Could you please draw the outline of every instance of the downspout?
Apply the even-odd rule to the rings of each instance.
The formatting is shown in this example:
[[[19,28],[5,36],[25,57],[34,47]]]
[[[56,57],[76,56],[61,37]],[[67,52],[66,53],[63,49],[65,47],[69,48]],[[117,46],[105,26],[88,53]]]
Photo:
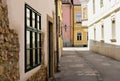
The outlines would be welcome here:
[[[74,0],[72,4],[73,4],[73,48],[74,46]]]
[[[59,60],[59,46],[58,42],[59,44],[58,40],[58,36],[59,38],[58,33],[58,0],[55,0],[55,5],[56,17],[56,42],[57,52],[56,50],[57,54],[56,53],[57,61],[57,65],[56,63],[57,67],[56,65],[56,70],[58,73],[58,70],[59,66],[58,68]]]

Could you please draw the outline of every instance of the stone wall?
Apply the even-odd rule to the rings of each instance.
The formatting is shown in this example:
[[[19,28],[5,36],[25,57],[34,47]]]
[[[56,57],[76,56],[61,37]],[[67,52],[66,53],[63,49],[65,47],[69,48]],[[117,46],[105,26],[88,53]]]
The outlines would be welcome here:
[[[6,0],[0,0],[0,81],[18,81],[20,76],[19,75],[19,44],[18,37],[17,33],[13,30],[9,29],[9,26],[8,13],[7,7]]]
[[[120,61],[120,46],[109,44],[102,42],[95,41],[91,40],[90,43],[90,50],[91,50],[98,53],[102,55],[108,56],[109,57]]]
[[[45,59],[44,46],[44,38],[45,34],[43,32],[42,34],[42,61],[40,69],[27,80],[28,81],[46,81],[47,79],[47,67],[45,65]]]
[[[47,77],[46,74],[47,76],[46,72],[47,74],[46,70],[47,68],[43,65],[41,65],[41,67],[39,71],[36,72],[38,73],[32,74],[34,75],[30,77],[27,81],[46,81]]]

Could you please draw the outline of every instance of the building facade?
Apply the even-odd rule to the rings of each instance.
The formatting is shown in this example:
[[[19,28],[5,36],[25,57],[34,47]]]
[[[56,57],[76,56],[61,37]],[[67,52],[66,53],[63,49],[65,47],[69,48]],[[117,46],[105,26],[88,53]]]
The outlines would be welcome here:
[[[105,55],[115,59],[120,60],[120,32],[119,33],[120,27],[119,28],[120,24],[120,0],[89,0],[88,5],[88,21],[89,29],[90,49],[103,55]]]
[[[42,1],[38,0],[32,1],[34,0],[0,0],[0,54],[2,54],[2,56],[0,56],[0,81],[46,81],[48,77],[49,78],[53,77],[56,67],[55,65],[56,61],[56,53],[57,49],[56,40],[56,17],[55,12],[56,14],[55,7],[55,1],[53,0],[46,0]],[[46,5],[47,2],[47,7]],[[2,45],[2,49],[1,47]]]
[[[58,26],[57,24],[58,28],[58,44],[59,50],[58,48],[59,52],[59,60],[62,54],[63,43],[62,34],[62,29],[63,17],[62,18],[63,14],[62,5],[62,0],[58,0],[57,5],[58,3],[58,11],[57,9],[58,13],[58,16],[57,14],[58,20],[57,19],[58,24],[57,22]]]
[[[63,46],[66,47],[72,46],[73,42],[73,4],[72,0],[62,0],[63,2],[62,1],[63,6],[62,4],[63,14],[63,25],[62,29],[63,39]]]
[[[74,20],[73,28],[74,26],[73,31],[73,39],[74,43],[73,41],[74,46],[86,47],[88,43],[87,38],[87,24],[85,27],[83,23],[82,25],[83,21],[82,14],[83,16],[82,8],[83,10],[81,3],[82,5],[81,1],[77,0],[74,0],[74,7],[73,11],[74,11],[73,15],[74,17],[73,22]],[[87,20],[87,17],[86,18]]]

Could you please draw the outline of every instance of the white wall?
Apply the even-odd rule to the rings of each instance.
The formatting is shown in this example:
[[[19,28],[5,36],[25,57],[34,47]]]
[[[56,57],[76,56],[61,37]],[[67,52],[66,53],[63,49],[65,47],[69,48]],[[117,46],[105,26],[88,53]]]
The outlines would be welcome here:
[[[119,20],[120,16],[120,11],[118,12],[117,12],[115,17],[116,23],[116,31],[115,29],[116,33],[116,38],[117,42],[114,43],[109,40],[112,39],[112,26],[111,21],[112,23],[111,19],[111,16],[108,17],[104,19],[104,24],[103,22],[104,26],[104,42],[107,43],[111,44],[120,45],[120,30],[119,32],[120,28],[120,18]],[[102,39],[101,35],[102,31],[101,30],[101,22],[97,22],[99,23],[94,24],[96,25],[90,26],[88,32],[89,30],[89,39],[95,40],[94,39],[94,28],[96,28],[96,41],[98,41],[102,40],[101,37]]]
[[[94,28],[96,28],[96,40],[99,41],[101,40],[101,32],[102,34],[101,29],[101,23],[102,25],[101,21],[103,21],[104,27],[104,42],[107,43],[118,45],[120,45],[120,31],[119,33],[120,27],[120,0],[110,0],[112,1],[106,0],[102,0],[104,1],[104,5],[103,8],[100,8],[99,1],[101,0],[95,0],[96,4],[95,2],[96,6],[95,4],[96,8],[96,10],[95,14],[91,13],[93,12],[92,4],[92,0],[90,0],[88,3],[88,17],[89,33],[89,39],[94,39]],[[113,14],[115,14],[116,28],[116,38],[117,42],[114,43],[109,40],[112,39],[112,34],[111,30],[112,31],[111,16]],[[116,9],[118,9],[117,11],[113,11]]]
[[[100,6],[100,0],[95,0],[95,14],[93,14],[93,0],[89,0],[88,5],[88,21],[89,21],[88,25],[94,24],[93,23],[106,15],[110,13],[117,8],[119,8],[120,6],[120,0],[110,0],[112,1],[108,0],[102,0],[104,1],[104,5],[101,9]]]
[[[25,70],[24,61],[25,61],[24,56],[25,56],[24,53],[25,55],[24,50],[25,52],[24,48],[25,50],[24,45],[25,35],[24,31],[25,33],[24,20],[24,7],[26,2],[29,5],[41,14],[41,27],[43,32],[44,30],[45,34],[45,49],[44,47],[45,51],[45,62],[47,66],[47,51],[48,53],[47,48],[47,14],[53,18],[52,12],[56,13],[55,12],[55,7],[54,0],[7,0],[8,8],[8,14],[10,26],[10,28],[15,29],[15,30],[18,34],[19,35],[20,49],[19,57],[20,59],[19,58],[20,74],[20,81],[24,81],[34,73],[40,68],[40,66],[26,73],[25,74],[24,68]]]

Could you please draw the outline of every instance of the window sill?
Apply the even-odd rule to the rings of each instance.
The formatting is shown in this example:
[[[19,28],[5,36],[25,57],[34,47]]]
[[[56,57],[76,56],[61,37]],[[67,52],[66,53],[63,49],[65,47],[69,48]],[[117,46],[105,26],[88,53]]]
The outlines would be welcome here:
[[[75,22],[78,23],[83,23],[81,22]]]
[[[79,41],[83,41],[81,40],[76,40]]]
[[[110,39],[111,42],[116,42],[116,39]]]
[[[29,68],[26,67],[25,69],[25,73],[34,69],[41,65],[41,63],[39,64],[37,64],[33,66],[29,66]]]
[[[100,40],[101,43],[104,43],[104,40]]]

